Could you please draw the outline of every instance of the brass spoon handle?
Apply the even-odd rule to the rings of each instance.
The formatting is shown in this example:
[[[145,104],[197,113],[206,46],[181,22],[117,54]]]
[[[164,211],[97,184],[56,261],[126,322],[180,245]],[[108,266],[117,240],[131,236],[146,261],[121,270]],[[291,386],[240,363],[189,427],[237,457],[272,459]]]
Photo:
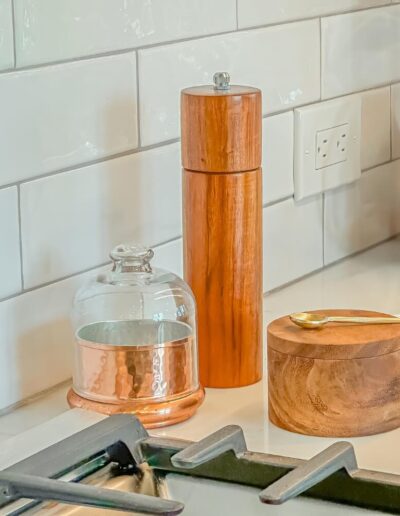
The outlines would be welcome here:
[[[392,317],[353,317],[333,316],[329,316],[327,322],[344,323],[349,323],[372,324],[393,324],[400,323],[400,318]]]

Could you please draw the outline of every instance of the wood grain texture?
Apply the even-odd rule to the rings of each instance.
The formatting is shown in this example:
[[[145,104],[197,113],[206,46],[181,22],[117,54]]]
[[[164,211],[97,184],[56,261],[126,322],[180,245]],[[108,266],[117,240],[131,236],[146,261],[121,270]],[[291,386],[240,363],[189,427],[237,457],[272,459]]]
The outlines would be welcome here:
[[[293,325],[287,316],[271,323],[268,328],[268,382],[269,418],[273,424],[290,431],[310,435],[336,437],[348,437],[374,434],[391,430],[400,427],[400,327],[396,325],[366,325],[331,324],[320,330],[304,330]],[[318,313],[337,315],[373,316],[386,314],[354,310],[324,310]]]
[[[236,387],[258,382],[262,375],[262,214],[261,168],[245,173],[211,174],[183,170],[184,228],[184,260],[185,278],[193,290],[197,303],[198,313],[200,378],[202,385],[210,387]]]
[[[234,86],[226,92],[217,91],[211,86],[203,86],[183,90],[181,96],[182,165],[185,169],[210,173],[222,173],[246,171],[256,169],[261,166],[261,125],[262,121],[261,98],[261,91],[255,88]]]

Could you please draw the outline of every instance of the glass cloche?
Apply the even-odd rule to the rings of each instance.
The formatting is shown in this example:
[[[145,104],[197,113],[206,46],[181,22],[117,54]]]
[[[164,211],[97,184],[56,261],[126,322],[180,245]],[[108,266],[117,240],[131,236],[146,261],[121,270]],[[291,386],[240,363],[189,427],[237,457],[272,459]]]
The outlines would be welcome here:
[[[154,250],[138,245],[119,245],[111,253],[113,264],[112,269],[93,278],[76,293],[72,317],[75,334],[75,354],[73,386],[68,395],[70,406],[86,408],[107,414],[130,413],[136,414],[147,427],[159,427],[183,421],[192,415],[203,401],[204,391],[199,383],[196,331],[196,304],[190,288],[181,278],[171,272],[151,267]]]

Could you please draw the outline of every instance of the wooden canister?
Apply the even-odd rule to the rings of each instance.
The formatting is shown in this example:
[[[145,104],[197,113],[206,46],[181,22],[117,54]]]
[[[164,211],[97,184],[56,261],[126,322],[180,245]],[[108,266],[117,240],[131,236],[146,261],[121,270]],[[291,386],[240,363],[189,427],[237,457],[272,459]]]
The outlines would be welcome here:
[[[214,75],[215,86],[200,86],[183,90],[181,96],[182,160],[183,166],[184,271],[186,280],[193,290],[198,306],[199,356],[200,378],[202,385],[210,387],[238,387],[258,382],[262,375],[262,185],[261,158],[261,91],[255,88],[229,85],[228,74],[222,73]]]
[[[305,330],[294,325],[287,316],[273,321],[268,328],[268,379],[269,417],[272,423],[286,430],[308,435],[338,437],[346,437],[376,434],[400,427],[400,325],[329,324],[320,330]],[[356,310],[322,310],[320,314],[354,316],[380,316],[386,314]]]

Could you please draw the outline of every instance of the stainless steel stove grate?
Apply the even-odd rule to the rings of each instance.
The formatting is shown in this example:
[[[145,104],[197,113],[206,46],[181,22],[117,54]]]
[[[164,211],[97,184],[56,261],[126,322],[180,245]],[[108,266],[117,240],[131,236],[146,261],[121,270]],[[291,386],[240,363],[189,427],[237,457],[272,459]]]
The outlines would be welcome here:
[[[180,440],[150,437],[137,419],[128,415],[119,415],[111,417],[0,472],[0,500],[1,514],[14,515],[26,513],[75,514],[72,508],[67,512],[60,511],[60,502],[71,507],[96,507],[96,515],[101,511],[117,510],[131,513],[169,515],[180,514],[184,509],[184,503],[170,499],[165,484],[165,478],[170,472],[259,488],[259,501],[267,504],[279,505],[296,496],[303,495],[317,499],[400,515],[400,476],[358,469],[353,447],[348,442],[337,442],[308,461],[248,451],[241,428],[236,426],[225,427],[200,441],[192,443]]]

